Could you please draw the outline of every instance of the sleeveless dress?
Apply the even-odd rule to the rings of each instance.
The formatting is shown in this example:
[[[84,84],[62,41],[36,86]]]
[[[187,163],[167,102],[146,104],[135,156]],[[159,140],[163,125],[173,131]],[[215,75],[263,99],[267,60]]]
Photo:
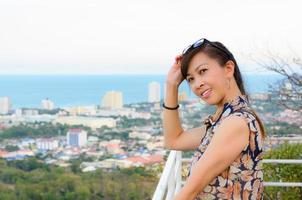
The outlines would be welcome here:
[[[197,196],[194,200],[232,199],[237,200],[241,199],[246,200],[263,199],[263,172],[262,167],[263,149],[262,151],[263,139],[261,136],[261,131],[258,123],[254,115],[251,111],[251,108],[245,96],[241,95],[236,97],[231,101],[224,104],[223,109],[221,113],[215,122],[212,122],[211,115],[208,115],[203,122],[206,126],[206,132],[194,154],[189,168],[188,177],[190,176],[192,168],[201,157],[207,148],[213,136],[215,130],[220,124],[223,119],[231,115],[243,117],[249,128],[249,143],[229,167],[211,181]]]

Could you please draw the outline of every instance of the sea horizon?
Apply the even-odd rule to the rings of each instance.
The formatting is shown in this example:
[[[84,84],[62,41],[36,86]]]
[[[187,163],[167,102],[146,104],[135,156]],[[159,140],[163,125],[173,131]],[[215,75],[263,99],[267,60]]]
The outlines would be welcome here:
[[[10,75],[0,75],[0,96],[8,96],[11,100],[13,109],[22,108],[40,108],[42,100],[47,98],[53,101],[56,107],[87,106],[100,105],[102,97],[104,96],[106,92],[113,90],[122,92],[124,104],[144,102],[148,102],[148,84],[154,81],[159,82],[161,86],[161,99],[163,96],[163,90],[166,74],[118,74],[106,75],[92,74],[88,75],[74,74],[43,74],[38,75],[34,74],[30,75],[12,74]],[[262,93],[267,91],[269,82],[271,85],[282,78],[279,74],[242,74],[248,94],[255,93]],[[188,84],[184,81],[181,85],[179,91],[186,91],[190,99],[196,96],[190,90]]]

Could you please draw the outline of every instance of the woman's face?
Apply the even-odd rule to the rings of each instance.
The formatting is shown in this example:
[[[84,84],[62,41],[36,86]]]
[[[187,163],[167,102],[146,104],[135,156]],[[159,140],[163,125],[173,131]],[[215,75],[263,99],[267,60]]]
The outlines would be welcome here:
[[[202,99],[202,100],[211,105],[217,104],[224,98],[227,87],[227,79],[226,75],[225,68],[220,65],[216,60],[209,57],[205,54],[201,52],[199,52],[192,58],[189,64],[188,70],[188,74],[186,78],[189,84],[191,89],[194,93],[196,95]]]

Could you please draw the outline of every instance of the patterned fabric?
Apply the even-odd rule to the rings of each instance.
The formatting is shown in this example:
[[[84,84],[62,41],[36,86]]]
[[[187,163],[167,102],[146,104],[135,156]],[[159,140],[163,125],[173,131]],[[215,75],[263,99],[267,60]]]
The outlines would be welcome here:
[[[231,115],[243,117],[247,123],[249,128],[249,143],[240,154],[228,168],[212,180],[210,184],[204,188],[202,192],[199,193],[195,200],[229,199],[234,199],[238,200],[241,199],[246,200],[263,199],[263,179],[262,162],[263,152],[262,150],[263,140],[260,133],[261,131],[258,123],[254,115],[251,111],[246,96],[242,95],[224,104],[222,112],[214,123],[211,119],[211,115],[207,116],[203,122],[206,126],[206,134],[201,140],[199,147],[195,151],[189,170],[188,177],[190,176],[192,168],[204,153],[212,138],[215,130],[220,124],[223,119]]]

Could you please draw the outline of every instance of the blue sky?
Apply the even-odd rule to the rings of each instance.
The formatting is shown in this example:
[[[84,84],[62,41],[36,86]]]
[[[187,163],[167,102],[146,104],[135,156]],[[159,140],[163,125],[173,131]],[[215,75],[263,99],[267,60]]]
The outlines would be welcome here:
[[[250,60],[251,56],[261,56],[269,51],[289,59],[294,53],[302,55],[302,22],[301,3],[297,0],[293,1],[265,0],[230,0],[226,1],[220,0],[188,1],[182,0],[154,0],[150,1],[136,0],[113,0],[109,1],[93,0],[53,0],[49,1],[33,0],[11,0],[7,1],[0,1],[0,74],[166,74],[175,56],[179,53],[189,44],[202,37],[223,42],[233,53],[240,63],[241,70],[245,73],[264,73],[266,72]]]

